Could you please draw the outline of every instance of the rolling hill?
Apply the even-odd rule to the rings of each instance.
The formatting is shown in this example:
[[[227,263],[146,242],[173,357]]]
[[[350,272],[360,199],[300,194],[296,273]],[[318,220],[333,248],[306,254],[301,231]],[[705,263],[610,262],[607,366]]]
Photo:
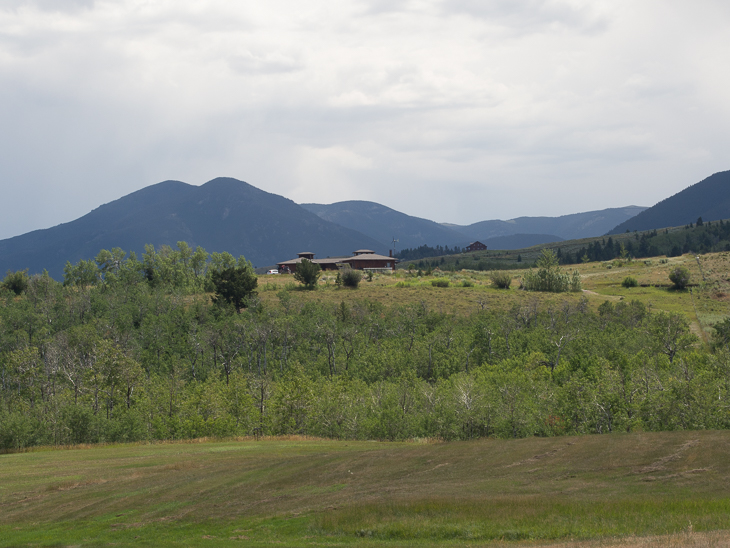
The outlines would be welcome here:
[[[709,177],[658,203],[616,226],[611,230],[609,234],[617,234],[628,231],[639,231],[686,225],[697,221],[699,216],[705,221],[711,221],[730,218],[730,171],[716,173]]]
[[[175,246],[178,241],[185,241],[194,246],[201,246],[208,251],[227,251],[236,256],[243,255],[257,266],[266,266],[308,250],[322,257],[348,254],[356,249],[367,248],[386,254],[388,247],[373,239],[344,227],[324,220],[287,199],[258,189],[242,181],[230,178],[216,178],[201,186],[194,186],[178,181],[167,181],[150,186],[97,208],[81,218],[48,229],[40,230],[0,241],[0,271],[28,269],[32,274],[46,269],[55,279],[61,279],[66,261],[77,262],[81,259],[93,258],[100,250],[116,247],[141,254],[146,244]]]

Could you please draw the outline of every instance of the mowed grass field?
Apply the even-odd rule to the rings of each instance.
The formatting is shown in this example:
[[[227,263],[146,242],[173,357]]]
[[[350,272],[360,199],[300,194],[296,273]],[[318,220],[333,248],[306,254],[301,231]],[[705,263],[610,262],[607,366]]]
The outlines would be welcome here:
[[[348,442],[290,439],[104,446],[0,455],[0,546],[480,546],[727,546],[730,535],[730,432],[700,431],[440,443]]]

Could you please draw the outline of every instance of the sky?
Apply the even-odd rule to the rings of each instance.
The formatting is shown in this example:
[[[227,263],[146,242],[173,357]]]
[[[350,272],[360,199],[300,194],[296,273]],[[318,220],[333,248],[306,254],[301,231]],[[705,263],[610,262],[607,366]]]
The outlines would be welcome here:
[[[104,203],[163,180],[174,179],[197,185],[219,176],[233,177],[300,203],[369,199],[414,216],[458,224],[523,216],[553,216],[626,205],[651,205],[730,165],[730,2],[705,0],[297,0],[0,0],[0,239],[73,220]]]

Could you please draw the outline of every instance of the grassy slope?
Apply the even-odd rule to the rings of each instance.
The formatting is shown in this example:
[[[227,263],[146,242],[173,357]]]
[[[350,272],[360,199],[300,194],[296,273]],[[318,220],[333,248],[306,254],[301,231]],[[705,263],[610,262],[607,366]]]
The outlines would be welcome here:
[[[145,546],[231,546],[231,538],[252,546],[281,542],[286,545],[407,546],[483,544],[495,539],[584,539],[628,535],[676,534],[691,529],[696,532],[730,529],[730,432],[705,431],[444,443],[398,443],[286,440],[114,446],[0,455],[0,546],[132,545]]]
[[[443,273],[453,281],[450,288],[437,288],[432,286],[430,277],[417,278],[409,277],[407,272],[399,271],[394,275],[377,274],[372,282],[363,281],[357,290],[335,289],[333,276],[329,273],[323,276],[318,291],[291,291],[293,299],[306,302],[310,300],[338,304],[342,301],[367,300],[379,302],[386,306],[424,303],[432,310],[448,313],[470,314],[482,308],[505,309],[536,300],[548,305],[586,297],[594,309],[607,300],[637,299],[656,311],[684,313],[692,324],[693,330],[706,340],[712,332],[711,325],[730,315],[730,251],[703,255],[698,260],[692,255],[670,258],[664,264],[657,258],[621,264],[617,261],[602,263],[591,263],[562,267],[567,271],[577,270],[581,273],[584,290],[583,294],[546,294],[530,293],[518,290],[520,270],[511,271],[515,279],[512,289],[505,291],[492,287],[487,273],[463,270],[454,274]],[[288,285],[296,285],[291,276],[260,276],[259,295],[263,301],[273,305],[278,302],[277,293]],[[682,265],[691,271],[693,290],[673,291],[668,277],[670,269]],[[622,287],[621,282],[627,276],[633,276],[643,286],[629,289]],[[472,281],[473,287],[459,287],[463,280]],[[399,281],[407,287],[396,287]]]

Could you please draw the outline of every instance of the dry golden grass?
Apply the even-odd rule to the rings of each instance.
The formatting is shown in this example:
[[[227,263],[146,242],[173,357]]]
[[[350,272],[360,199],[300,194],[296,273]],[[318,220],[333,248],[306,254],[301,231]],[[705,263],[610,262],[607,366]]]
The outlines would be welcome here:
[[[362,281],[358,290],[335,288],[333,274],[325,273],[317,291],[289,291],[295,303],[316,302],[337,305],[342,301],[367,300],[380,303],[386,307],[423,303],[431,310],[448,314],[467,315],[483,309],[503,310],[518,305],[535,302],[549,306],[566,300],[575,302],[586,297],[590,306],[595,309],[606,300],[617,302],[623,299],[640,301],[653,310],[684,314],[691,322],[693,331],[706,341],[712,333],[712,325],[730,315],[730,252],[702,255],[699,259],[692,255],[670,258],[661,257],[627,262],[613,261],[602,263],[590,263],[563,267],[566,271],[579,270],[584,290],[581,294],[543,294],[519,290],[519,277],[525,272],[520,270],[510,271],[515,279],[510,290],[502,290],[492,287],[488,272],[461,271],[441,274],[451,280],[451,286],[445,289],[431,286],[432,277],[417,278],[409,277],[406,271],[399,270],[396,274],[377,274],[372,282]],[[259,296],[264,303],[278,307],[278,291],[297,286],[291,275],[260,276]],[[670,288],[669,273],[676,265],[690,269],[693,287],[684,291],[676,291]],[[636,278],[641,286],[627,289],[620,284],[627,275]],[[473,283],[473,287],[460,287],[461,281],[466,279]]]

